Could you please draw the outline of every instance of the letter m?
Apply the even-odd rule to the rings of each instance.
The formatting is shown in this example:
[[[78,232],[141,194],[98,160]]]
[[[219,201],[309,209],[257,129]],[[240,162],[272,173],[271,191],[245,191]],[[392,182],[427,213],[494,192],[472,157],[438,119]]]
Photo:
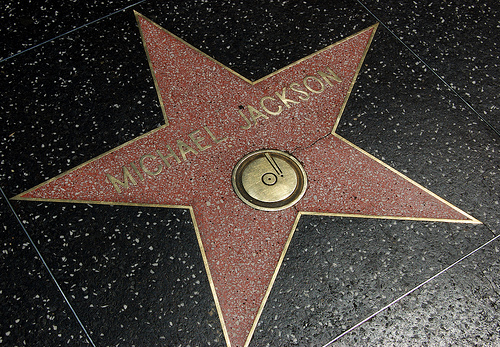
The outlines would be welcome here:
[[[133,186],[137,184],[135,180],[131,175],[128,169],[124,166],[122,167],[123,171],[123,182],[116,178],[108,174],[106,174],[106,176],[108,180],[114,187],[118,193],[121,193],[121,187],[125,188],[123,189],[128,189],[129,187],[129,179]]]

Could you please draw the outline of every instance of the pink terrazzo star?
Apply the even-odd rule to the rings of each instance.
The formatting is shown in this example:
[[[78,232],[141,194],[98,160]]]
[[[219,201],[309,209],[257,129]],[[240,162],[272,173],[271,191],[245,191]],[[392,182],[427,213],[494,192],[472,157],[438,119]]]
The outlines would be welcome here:
[[[335,129],[376,29],[375,25],[257,81],[252,82],[217,62],[140,15],[136,13],[167,124],[17,196],[16,199],[174,207],[190,208],[211,286],[228,346],[248,345],[301,214],[322,214],[344,216],[478,223],[478,221],[337,135]],[[308,176],[308,188],[302,199],[294,206],[280,211],[268,212],[256,210],[242,202],[234,193],[231,182],[232,169],[245,154],[261,149],[274,149],[290,153],[301,162]]]

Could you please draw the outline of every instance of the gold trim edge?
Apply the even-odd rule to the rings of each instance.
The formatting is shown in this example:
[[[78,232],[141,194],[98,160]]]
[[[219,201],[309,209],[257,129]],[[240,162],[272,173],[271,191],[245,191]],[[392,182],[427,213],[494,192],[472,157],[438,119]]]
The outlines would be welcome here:
[[[418,183],[387,164],[361,148],[347,140],[338,134],[334,133],[333,135],[353,148],[367,156],[382,165],[386,168],[424,191],[454,210],[459,213],[466,217],[469,221],[460,220],[456,220],[450,219],[449,221],[453,222],[462,223],[466,223],[483,224],[482,222],[452,204]],[[444,221],[448,219],[440,219],[418,218],[415,219],[409,219],[412,220],[437,221]],[[407,217],[403,219],[408,220]]]
[[[231,347],[231,343],[229,337],[222,310],[219,301],[214,283],[212,277],[208,262],[199,230],[196,220],[194,211],[193,207],[189,206],[189,209],[195,230],[196,235],[198,243],[202,256],[203,261],[207,275],[210,287],[215,304],[223,333],[226,343],[227,347]]]
[[[165,125],[169,126],[168,116],[167,116],[162,97],[161,98],[160,90],[153,67],[152,61],[151,61],[149,53],[142,29],[138,17],[141,16],[138,12],[134,10],[133,12],[134,12],[135,17],[139,30],[144,50],[145,50],[146,56],[150,70],[151,76],[152,74],[154,84],[160,105],[165,122]],[[143,18],[147,20],[144,16]]]
[[[255,85],[277,74],[298,64],[335,46],[341,44],[357,35],[374,28],[376,29],[378,27],[379,23],[374,24],[349,36],[342,39],[321,49],[287,65],[277,70],[254,81],[247,78],[210,56],[199,49],[195,47],[176,35],[167,30],[140,13],[134,10],[135,15],[143,18],[150,23],[173,37],[177,40],[191,48],[210,60],[251,85]]]
[[[376,32],[378,28],[379,23],[376,24],[358,33],[360,33],[373,28],[373,32],[371,34],[362,56],[360,60],[353,79],[350,86],[340,110],[331,133],[334,134],[340,122],[340,120],[344,111],[353,88],[360,72],[374,37]]]
[[[165,208],[180,209],[189,210],[198,243],[202,257],[203,262],[207,275],[210,287],[217,311],[224,337],[228,347],[232,346],[231,345],[224,320],[223,315],[215,288],[212,278],[207,259],[196,220],[193,207],[186,205],[165,205],[146,203],[136,203],[114,202],[99,201],[77,200],[49,199],[19,198],[18,200],[45,202],[70,203],[93,204],[98,204],[112,206],[133,206],[142,207]]]
[[[279,259],[272,277],[263,299],[257,313],[244,346],[244,347],[248,347],[252,338],[259,321],[262,313],[266,304],[280,269],[283,262],[297,226],[303,212],[298,212],[291,230]]]
[[[361,218],[384,219],[391,220],[414,221],[443,222],[452,223],[475,224],[481,224],[483,223],[473,217],[469,220],[438,219],[407,217],[385,216],[376,216],[353,214],[331,213],[310,212],[298,211],[296,218],[291,231],[274,272],[267,290],[260,306],[244,347],[248,347],[255,331],[271,291],[283,262],[300,219],[303,215],[324,216],[331,217],[354,218]]]
[[[482,222],[471,216],[469,219],[465,220],[438,218],[412,217],[396,216],[385,215],[383,216],[377,215],[367,215],[343,213],[315,212],[299,211],[300,215],[310,215],[334,217],[353,218],[360,218],[383,219],[391,220],[412,221],[437,222],[457,223],[468,224],[483,224]],[[163,208],[186,209],[192,209],[193,207],[189,205],[178,205],[146,203],[113,202],[107,201],[80,200],[58,199],[32,198],[14,197],[10,199],[13,200],[37,202],[62,203],[67,203],[90,204],[115,206],[131,206],[144,207]],[[452,204],[448,203],[449,207],[454,207]],[[436,195],[432,192],[428,192],[434,196]],[[462,211],[467,217],[469,215]]]
[[[169,125],[162,125],[158,127],[134,138],[97,156],[78,165],[70,169],[59,174],[54,177],[43,182],[9,199],[12,200],[34,200],[31,198],[23,198],[22,195],[28,194],[37,189],[45,185],[77,170],[93,162],[102,158],[107,155],[112,153],[132,143],[150,135],[167,127]],[[47,201],[47,199],[42,199],[42,201]],[[58,201],[63,199],[54,199]],[[67,199],[62,201],[68,201]]]

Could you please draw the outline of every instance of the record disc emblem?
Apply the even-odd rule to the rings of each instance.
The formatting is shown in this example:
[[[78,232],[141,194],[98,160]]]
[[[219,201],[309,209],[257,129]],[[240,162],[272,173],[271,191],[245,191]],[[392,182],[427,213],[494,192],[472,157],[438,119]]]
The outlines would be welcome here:
[[[299,161],[292,156],[284,152],[276,150],[261,150],[251,153],[242,158],[236,165],[233,171],[232,178],[233,187],[236,193],[241,200],[248,205],[254,208],[267,211],[280,210],[290,207],[299,201],[305,193],[307,186],[307,177],[304,169]]]

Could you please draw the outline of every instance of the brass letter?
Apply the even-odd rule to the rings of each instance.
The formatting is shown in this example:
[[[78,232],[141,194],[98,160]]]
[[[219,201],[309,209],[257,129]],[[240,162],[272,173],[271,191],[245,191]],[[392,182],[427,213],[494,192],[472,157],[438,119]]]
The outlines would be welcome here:
[[[167,148],[169,152],[170,153],[166,156],[165,156],[158,150],[156,150],[157,153],[168,168],[169,167],[171,166],[167,159],[173,157],[178,162],[176,163],[180,163],[181,161],[180,159],[171,148],[169,145],[166,145]]]
[[[144,179],[144,177],[140,172],[135,164],[136,163],[131,162],[130,165],[138,176],[141,181],[145,180]]]
[[[275,99],[269,96],[264,96],[260,101],[261,108],[267,113],[271,115],[279,115],[282,111],[282,106],[280,105],[278,105],[278,107],[277,111],[272,111],[267,108],[264,103],[264,101],[269,99],[270,100],[275,101]]]
[[[296,92],[305,95],[303,96],[299,96],[299,100],[300,99],[304,101],[309,99],[310,97],[309,93],[306,92],[297,88],[301,87],[300,86],[300,84],[295,82],[294,82],[289,85],[290,89]]]
[[[200,142],[204,140],[204,137],[198,136],[199,137],[195,137],[196,134],[200,132],[200,130],[196,130],[188,135],[191,139],[192,141],[200,151],[203,151],[211,147],[211,145],[210,144],[203,147],[200,144]]]
[[[147,154],[141,157],[139,161],[141,169],[148,175],[153,176],[155,176],[161,173],[163,167],[160,162],[157,167],[156,171],[151,171],[146,168],[144,164],[144,160],[147,158],[156,159],[155,155]]]
[[[326,69],[330,74],[329,76],[327,73],[320,71],[316,72],[330,85],[333,85],[330,79],[337,82],[342,82],[340,78],[338,76],[331,68],[327,67]]]
[[[303,83],[306,88],[313,93],[317,93],[315,94],[322,93],[325,89],[325,87],[323,83],[317,77],[313,76],[307,76],[303,78]],[[318,82],[321,86],[322,87],[318,90],[315,90],[309,86],[307,81],[308,79],[312,79]]]
[[[291,103],[296,104],[300,102],[286,98],[285,94],[286,92],[286,87],[284,87],[282,93],[280,94],[279,92],[275,92],[275,93],[284,105],[288,108],[292,107],[288,104]]]
[[[106,174],[108,180],[114,187],[118,193],[121,193],[120,185],[122,188],[127,189],[129,188],[129,179],[133,186],[137,184],[135,180],[131,175],[128,169],[124,166],[122,168],[123,172],[123,176],[124,178],[123,182],[108,174]]]
[[[228,139],[227,135],[225,138],[217,139],[207,126],[203,126],[203,127],[210,137],[211,137],[215,144],[217,144]]]
[[[257,120],[257,119],[262,117],[266,119],[268,119],[268,117],[258,110],[253,107],[249,105],[248,104],[248,109],[250,113],[251,117],[251,119],[255,125]]]
[[[240,126],[241,129],[245,130],[249,129],[252,125],[250,121],[248,119],[243,113],[241,110],[238,110],[238,111],[243,119],[244,119],[247,124],[248,125]]]
[[[186,155],[187,153],[191,152],[196,155],[198,152],[184,142],[180,140],[177,140],[177,145],[181,154],[185,162],[187,160]]]

